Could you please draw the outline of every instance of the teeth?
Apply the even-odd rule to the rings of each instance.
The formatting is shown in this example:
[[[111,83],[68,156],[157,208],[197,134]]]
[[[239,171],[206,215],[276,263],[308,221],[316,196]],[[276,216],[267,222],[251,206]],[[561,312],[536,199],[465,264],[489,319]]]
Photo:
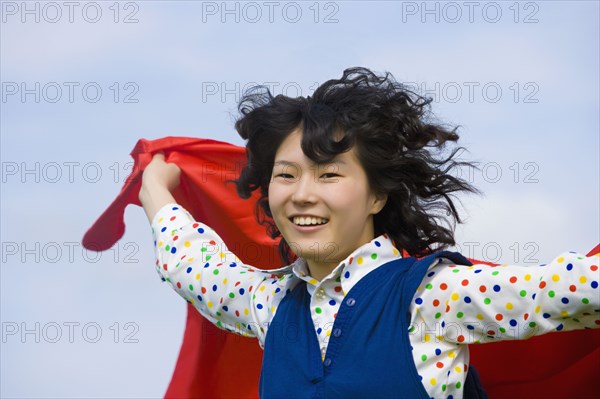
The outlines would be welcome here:
[[[297,217],[293,217],[293,223],[299,225],[317,225],[324,224],[328,222],[328,221],[329,220],[318,217],[309,217],[295,216]]]

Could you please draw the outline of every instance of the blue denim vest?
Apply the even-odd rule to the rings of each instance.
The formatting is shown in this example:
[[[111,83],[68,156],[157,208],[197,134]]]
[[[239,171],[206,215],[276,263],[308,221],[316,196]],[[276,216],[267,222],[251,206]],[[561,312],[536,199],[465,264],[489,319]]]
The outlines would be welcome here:
[[[402,258],[386,263],[363,277],[346,295],[341,305],[333,326],[325,358],[323,362],[310,311],[310,297],[303,281],[284,297],[267,331],[259,389],[261,399],[280,398],[430,398],[420,380],[413,360],[408,331],[411,318],[409,306],[418,287],[432,262],[439,257],[446,257],[457,264],[472,264],[458,253],[445,251],[433,254],[420,260],[413,258]],[[464,397],[485,398],[474,369],[470,368],[464,386]]]

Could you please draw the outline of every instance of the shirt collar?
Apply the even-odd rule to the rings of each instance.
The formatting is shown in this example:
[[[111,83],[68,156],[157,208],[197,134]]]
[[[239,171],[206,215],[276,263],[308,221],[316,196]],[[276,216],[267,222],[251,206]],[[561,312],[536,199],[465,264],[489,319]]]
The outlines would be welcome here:
[[[291,264],[291,270],[298,278],[307,282],[307,290],[312,295],[316,289],[323,285],[336,281],[341,283],[344,295],[351,290],[354,285],[370,272],[382,265],[401,257],[400,251],[394,246],[392,241],[387,234],[383,234],[358,248],[332,270],[333,271],[320,281],[311,277],[306,260],[303,258],[299,258]]]

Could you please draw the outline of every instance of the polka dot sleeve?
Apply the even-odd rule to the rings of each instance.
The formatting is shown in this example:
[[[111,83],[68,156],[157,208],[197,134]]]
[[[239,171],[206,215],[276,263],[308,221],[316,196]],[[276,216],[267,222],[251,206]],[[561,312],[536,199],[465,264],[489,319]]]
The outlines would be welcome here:
[[[548,264],[536,266],[501,265],[496,267],[480,264],[471,266],[457,265],[442,262],[432,267],[422,282],[413,300],[413,311],[419,314],[419,320],[428,331],[433,331],[443,340],[458,343],[481,343],[504,339],[524,339],[554,331],[600,327],[600,304],[598,256],[586,257],[576,253],[570,252],[561,255]]]
[[[206,318],[218,327],[245,336],[263,338],[274,307],[274,300],[283,289],[283,277],[243,264],[235,254],[231,253],[217,233],[208,226],[193,219],[189,212],[179,205],[174,203],[163,206],[152,220],[152,232],[155,245],[156,269],[163,281],[168,282],[178,294],[190,303]]]

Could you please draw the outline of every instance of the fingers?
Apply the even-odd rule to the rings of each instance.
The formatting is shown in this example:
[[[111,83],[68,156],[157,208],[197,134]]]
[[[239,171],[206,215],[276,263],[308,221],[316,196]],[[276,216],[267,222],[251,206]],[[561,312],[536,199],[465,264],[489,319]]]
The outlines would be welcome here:
[[[164,161],[165,157],[163,152],[161,151],[158,152],[153,155],[153,159],[158,159]]]

